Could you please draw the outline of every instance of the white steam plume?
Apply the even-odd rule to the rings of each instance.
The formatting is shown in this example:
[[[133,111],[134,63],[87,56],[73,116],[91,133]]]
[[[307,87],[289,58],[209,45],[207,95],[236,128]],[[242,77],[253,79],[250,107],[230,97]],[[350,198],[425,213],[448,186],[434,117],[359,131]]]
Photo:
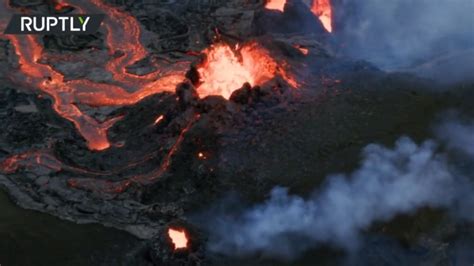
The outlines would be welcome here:
[[[422,207],[449,208],[456,212],[467,212],[474,207],[474,200],[470,193],[473,187],[466,179],[452,170],[445,156],[436,152],[437,146],[434,141],[426,141],[419,146],[407,137],[401,137],[392,149],[373,144],[366,147],[363,152],[364,160],[359,169],[349,175],[334,175],[327,178],[328,182],[307,199],[297,196],[289,195],[286,188],[274,188],[268,201],[237,214],[214,214],[214,222],[208,223],[211,235],[209,243],[210,249],[216,252],[234,256],[247,255],[259,252],[267,256],[286,258],[291,258],[303,251],[320,243],[330,243],[350,250],[356,247],[361,230],[368,228],[374,221],[386,221],[401,213],[411,213]],[[465,134],[474,136],[474,128],[456,123],[451,125],[442,125],[457,131],[456,138],[465,140],[461,135],[470,140]],[[474,218],[467,215],[462,215],[466,218]],[[463,149],[467,146],[457,145]]]
[[[335,3],[340,3],[336,8],[338,24],[336,28],[338,35],[345,44],[345,52],[353,57],[367,60],[386,70],[401,70],[408,69],[425,76],[448,81],[461,80],[472,77],[474,54],[474,0],[401,0],[391,1],[369,0],[334,0]],[[434,59],[433,63],[426,65],[421,64]]]

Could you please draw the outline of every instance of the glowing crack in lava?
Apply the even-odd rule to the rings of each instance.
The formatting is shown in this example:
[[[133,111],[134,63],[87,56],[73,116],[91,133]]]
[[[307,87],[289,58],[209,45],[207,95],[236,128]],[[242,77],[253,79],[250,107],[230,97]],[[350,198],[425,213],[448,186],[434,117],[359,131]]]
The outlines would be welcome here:
[[[202,82],[197,89],[198,93],[201,98],[211,95],[220,95],[228,99],[234,91],[241,88],[246,82],[253,86],[261,85],[279,74],[291,87],[297,87],[297,83],[278,64],[270,55],[268,51],[254,42],[252,42],[240,48],[232,49],[228,44],[216,44],[205,50],[206,60],[197,68]]]
[[[311,11],[314,15],[318,17],[324,27],[328,32],[332,32],[332,7],[330,1],[331,0],[313,0]]]
[[[172,242],[174,246],[174,250],[183,249],[187,248],[188,243],[188,239],[184,230],[184,229],[179,230],[170,228],[168,230],[168,235],[172,241]]]
[[[265,6],[266,9],[273,10],[277,10],[282,12],[284,11],[285,3],[286,5],[286,0],[268,0]]]

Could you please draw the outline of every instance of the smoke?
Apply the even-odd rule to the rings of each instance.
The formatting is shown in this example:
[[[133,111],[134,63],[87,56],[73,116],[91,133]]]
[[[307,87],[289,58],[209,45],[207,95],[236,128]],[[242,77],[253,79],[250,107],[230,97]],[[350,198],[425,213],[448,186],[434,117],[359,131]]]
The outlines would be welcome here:
[[[446,142],[447,146],[453,149],[459,150],[469,156],[474,157],[474,123],[470,121],[464,121],[459,118],[455,118],[452,116],[458,116],[458,113],[451,113],[444,120],[440,125],[436,127],[436,133],[439,138]]]
[[[473,239],[462,239],[459,241],[455,241],[453,249],[452,247],[451,256],[455,259],[452,261],[452,265],[472,265],[472,264],[474,260],[474,241],[471,240]]]
[[[435,128],[435,132],[438,138],[442,140],[448,148],[458,153],[456,156],[455,167],[453,170],[460,174],[466,174],[473,180],[474,167],[473,163],[474,159],[474,121],[461,118],[458,112],[452,112],[447,114],[440,124]],[[472,195],[474,190],[473,186],[469,182],[464,184],[460,183],[467,180],[461,180],[458,185],[457,196],[460,199],[457,204],[455,215],[465,219],[468,219],[474,221],[474,196]]]
[[[336,20],[336,30],[340,39],[340,43],[344,43],[344,52],[355,58],[367,60],[386,70],[393,70],[408,69],[423,75],[447,80],[452,79],[472,78],[474,54],[474,17],[471,13],[474,9],[474,0],[403,0],[391,1],[369,0],[332,0],[335,4]],[[423,64],[429,60],[430,64]]]
[[[206,224],[210,232],[209,247],[211,251],[236,256],[250,255],[258,252],[267,256],[285,258],[291,258],[320,243],[328,243],[350,250],[357,249],[360,232],[376,221],[387,221],[400,213],[411,213],[422,207],[447,208],[460,217],[473,219],[471,211],[474,206],[473,186],[455,166],[441,153],[437,151],[439,145],[434,141],[428,140],[419,145],[407,137],[401,137],[392,149],[374,144],[369,145],[362,151],[363,161],[358,169],[349,175],[340,174],[327,177],[328,182],[306,199],[288,193],[287,189],[279,187],[273,189],[268,200],[263,203],[237,213],[213,213],[211,221]],[[469,155],[474,134],[474,124],[468,125],[457,122],[448,122],[441,124],[438,132],[449,132],[442,135],[444,140]]]

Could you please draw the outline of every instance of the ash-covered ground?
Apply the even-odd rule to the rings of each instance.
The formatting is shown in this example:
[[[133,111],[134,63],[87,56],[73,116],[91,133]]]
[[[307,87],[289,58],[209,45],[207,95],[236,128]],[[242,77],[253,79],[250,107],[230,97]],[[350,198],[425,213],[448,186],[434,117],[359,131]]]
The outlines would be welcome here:
[[[14,231],[16,219],[51,219],[43,214],[19,211],[8,218],[0,245],[9,248],[0,252],[0,264],[11,265],[386,265],[462,265],[473,262],[474,236],[471,189],[472,175],[472,134],[474,84],[465,75],[449,83],[420,78],[410,73],[387,73],[369,62],[353,59],[340,52],[348,37],[327,32],[305,1],[288,1],[284,12],[266,9],[264,1],[110,1],[101,4],[66,1],[59,8],[54,1],[14,1],[1,7],[35,14],[76,12],[79,6],[96,11],[117,10],[136,19],[141,30],[139,40],[147,52],[146,57],[126,67],[126,71],[140,78],[158,72],[177,71],[185,77],[174,90],[155,92],[131,103],[100,106],[86,103],[94,100],[66,90],[57,97],[21,79],[25,73],[15,42],[8,38],[0,39],[0,123],[0,184],[17,206],[49,214],[79,224],[101,224],[130,234],[88,225],[74,225],[58,221],[25,223],[26,232],[38,230],[41,237],[53,239],[51,246],[69,246],[63,250],[85,255],[69,257],[46,249],[43,255],[33,252],[37,247],[23,244],[33,241],[47,246],[36,237]],[[256,43],[271,53],[281,72],[258,86],[243,84],[227,98],[218,95],[202,97],[199,68],[205,58],[201,52],[217,42],[242,45]],[[365,147],[374,143],[397,151],[400,136],[411,137],[410,148],[419,143],[423,154],[444,166],[446,182],[436,182],[433,172],[425,170],[433,165],[431,160],[412,174],[411,169],[420,160],[396,155],[387,156],[395,172],[407,177],[405,186],[380,186],[389,191],[377,191],[378,186],[348,185],[354,204],[337,205],[329,211],[351,213],[345,222],[314,211],[311,203],[334,202],[318,198],[335,187],[327,184],[334,173],[346,173],[347,180],[363,180],[368,174],[361,165],[370,160]],[[86,80],[98,84],[119,84],[105,62],[137,51],[108,51],[107,31],[101,30],[92,36],[39,36],[38,43],[45,49],[39,61],[62,74],[66,80]],[[53,108],[59,99],[78,108],[81,114],[101,123],[113,118],[119,118],[106,132],[110,147],[99,151],[94,149],[75,124]],[[283,211],[275,215],[268,200],[274,187],[286,187],[297,202],[305,202],[303,217]],[[188,239],[188,248],[174,251],[168,228],[185,229]],[[299,221],[326,220],[334,223],[325,239],[306,232],[326,229]],[[428,57],[415,70],[436,73],[438,61]],[[96,234],[93,253],[89,247],[91,241],[76,234]],[[376,195],[371,204],[357,200],[359,195]],[[433,138],[438,146],[424,150],[422,142]],[[64,226],[65,239],[54,240],[63,230],[41,228]],[[35,261],[14,255],[20,251],[33,254]],[[462,176],[464,190],[458,188],[458,179],[451,180],[451,168],[455,177]],[[459,53],[441,59],[454,65]],[[374,173],[375,182],[383,183],[384,173]],[[279,203],[290,210],[293,205],[283,197]],[[383,195],[400,195],[401,200],[386,200]],[[344,7],[344,1],[334,1],[333,8]],[[451,195],[438,194],[443,184]],[[293,226],[279,227],[286,221],[294,221]],[[247,213],[268,214],[259,219]],[[385,161],[380,160],[375,163],[383,169]],[[228,217],[236,218],[222,227]],[[263,225],[262,231],[252,230]]]

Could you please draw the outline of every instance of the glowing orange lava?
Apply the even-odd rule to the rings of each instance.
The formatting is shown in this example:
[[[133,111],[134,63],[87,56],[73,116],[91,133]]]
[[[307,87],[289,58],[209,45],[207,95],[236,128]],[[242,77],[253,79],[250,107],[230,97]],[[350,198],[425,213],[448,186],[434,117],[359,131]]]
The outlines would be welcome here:
[[[277,10],[282,12],[284,11],[285,3],[286,5],[286,0],[268,0],[265,6],[266,9],[273,10]]]
[[[309,53],[309,49],[303,46],[299,45],[294,45],[293,47],[297,49],[304,55],[308,55]]]
[[[64,8],[68,7],[69,6],[63,3],[61,3],[63,2],[59,0],[57,1],[53,1],[54,7],[54,8],[56,11],[60,11]]]
[[[171,239],[174,245],[174,248],[175,250],[187,248],[188,243],[188,239],[184,230],[184,229],[179,230],[173,229],[169,228],[171,229],[168,229],[168,235]]]
[[[225,44],[218,44],[209,48],[204,51],[207,57],[205,61],[197,68],[201,78],[201,84],[198,88],[198,93],[202,98],[211,95],[220,95],[228,99],[234,91],[242,87],[244,83],[248,83],[252,86],[260,85],[270,80],[279,74],[284,79],[295,88],[295,82],[290,77],[277,63],[270,55],[268,51],[254,42],[237,49],[233,49],[229,46]]]
[[[154,123],[154,125],[156,125],[160,123],[164,118],[164,115],[159,115],[161,116],[157,117]]]
[[[198,158],[201,159],[206,159],[206,157],[204,153],[203,152],[199,152],[198,154]]]
[[[58,72],[50,66],[40,62],[44,51],[40,37],[29,35],[0,35],[2,37],[9,39],[15,50],[19,63],[19,70],[12,74],[11,78],[18,83],[31,88],[36,88],[49,95],[53,100],[53,108],[59,115],[73,123],[79,132],[87,142],[89,149],[101,151],[107,149],[111,146],[108,139],[107,130],[122,117],[114,117],[104,121],[98,121],[85,113],[79,108],[78,103],[94,107],[101,106],[114,106],[131,105],[153,94],[174,90],[177,85],[184,80],[187,67],[179,70],[159,71],[142,76],[131,74],[126,71],[126,67],[147,56],[147,51],[140,41],[141,31],[138,21],[133,17],[98,0],[92,0],[88,2],[75,0],[55,2],[58,4],[75,6],[79,12],[96,13],[103,13],[107,14],[104,26],[107,34],[106,41],[111,56],[106,65],[106,69],[114,76],[114,84],[99,83],[83,79],[66,81],[62,73]],[[0,5],[0,15],[3,17],[16,12],[3,0],[3,6]]]
[[[311,11],[314,15],[318,17],[325,28],[328,32],[332,32],[332,7],[330,1],[331,0],[313,0],[313,5],[312,3]]]
[[[61,116],[71,122],[86,141],[89,149],[101,151],[111,147],[107,134],[108,129],[123,117],[118,116],[99,121],[81,110],[81,105],[92,107],[133,105],[144,98],[157,93],[174,91],[177,85],[186,79],[185,74],[189,69],[191,61],[184,61],[171,64],[164,61],[165,68],[145,75],[136,75],[126,71],[127,67],[148,56],[147,50],[141,42],[141,31],[139,23],[134,17],[108,5],[99,0],[84,1],[80,0],[65,0],[56,2],[66,6],[73,6],[78,13],[106,13],[103,25],[109,56],[104,64],[106,70],[112,74],[114,80],[109,83],[103,83],[85,79],[67,80],[63,74],[51,65],[46,64],[47,60],[42,60],[45,53],[42,40],[39,36],[27,35],[2,35],[5,24],[3,19],[18,11],[4,0],[0,4],[0,37],[9,40],[18,59],[18,66],[10,75],[11,80],[26,88],[39,90],[41,96],[48,95],[52,100],[52,108]],[[278,76],[296,89],[298,83],[284,70],[288,63],[275,61],[267,50],[255,43],[250,43],[234,49],[224,44],[215,45],[205,50],[207,58],[198,68],[202,83],[198,88],[199,95],[203,97],[210,95],[221,95],[228,99],[232,92],[247,82],[253,86],[260,85]],[[121,193],[135,183],[146,185],[154,182],[167,171],[184,140],[187,133],[201,117],[195,112],[186,125],[166,152],[158,168],[148,173],[128,177],[120,181],[90,178],[70,178],[66,181],[71,187],[108,193]],[[11,173],[23,168],[40,165],[52,171],[68,171],[73,173],[104,177],[118,174],[122,171],[138,165],[141,161],[137,161],[112,171],[97,171],[87,170],[72,166],[58,160],[49,151],[32,151],[10,157],[0,163],[0,172]],[[170,238],[186,239],[183,247],[182,240],[175,243],[176,248],[186,247],[187,241],[184,231],[170,229]],[[153,122],[156,126],[166,118],[162,114]],[[200,159],[206,159],[206,154],[201,154]],[[124,144],[114,144],[116,148]]]

